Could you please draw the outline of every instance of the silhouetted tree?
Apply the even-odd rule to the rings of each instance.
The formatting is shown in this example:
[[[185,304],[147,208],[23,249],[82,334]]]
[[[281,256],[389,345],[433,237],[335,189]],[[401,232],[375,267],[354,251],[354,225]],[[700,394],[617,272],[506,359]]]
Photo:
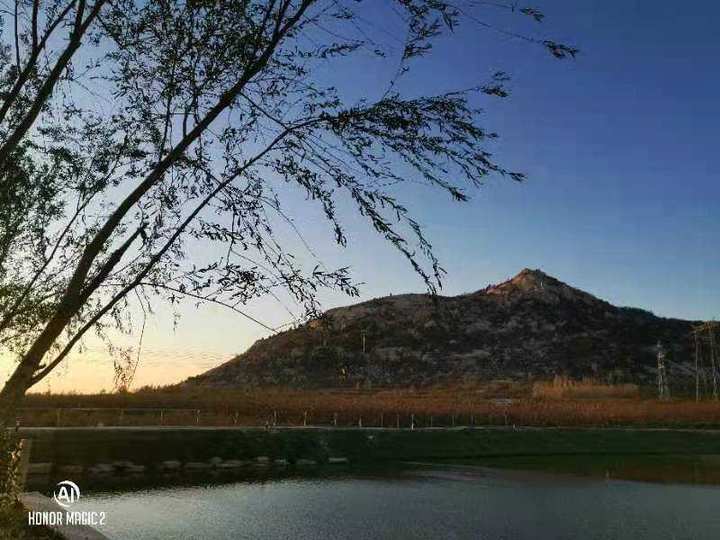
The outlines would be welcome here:
[[[404,41],[400,52],[379,42],[369,2],[334,0],[157,0],[152,2],[125,0],[18,0],[3,3],[0,77],[0,343],[6,354],[13,354],[18,364],[0,394],[3,417],[7,420],[27,389],[47,376],[91,329],[104,336],[108,329],[128,330],[132,303],[150,311],[153,299],[214,302],[239,311],[251,299],[285,288],[311,315],[317,311],[316,292],[324,286],[358,294],[346,268],[331,270],[301,264],[274,233],[275,219],[291,221],[277,195],[288,185],[300,186],[322,209],[340,246],[347,245],[342,220],[336,209],[337,198],[350,199],[375,230],[400,251],[433,292],[443,272],[418,222],[393,194],[408,180],[438,187],[460,202],[466,199],[463,185],[477,186],[494,173],[520,182],[525,177],[496,163],[487,146],[497,135],[479,124],[480,114],[468,101],[472,94],[507,97],[505,73],[498,73],[475,88],[440,95],[406,96],[397,83],[419,57],[430,54],[433,41],[466,22],[493,29],[483,18],[489,10],[520,14],[541,22],[540,11],[493,2],[426,0],[390,0],[382,6],[404,23]],[[348,103],[334,87],[322,85],[314,74],[319,66],[350,60],[356,55],[370,55],[399,65],[380,98]],[[559,43],[512,34],[545,48],[557,59],[575,55],[576,50]],[[222,247],[222,256],[203,255],[192,248],[200,243]]]

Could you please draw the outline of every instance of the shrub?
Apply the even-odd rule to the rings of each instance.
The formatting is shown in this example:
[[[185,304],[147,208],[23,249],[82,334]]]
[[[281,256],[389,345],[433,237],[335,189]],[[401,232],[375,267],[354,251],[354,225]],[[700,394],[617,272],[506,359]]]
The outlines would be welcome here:
[[[20,489],[19,482],[19,478],[20,450],[17,438],[10,432],[4,428],[0,430],[0,509],[4,510],[16,504]]]

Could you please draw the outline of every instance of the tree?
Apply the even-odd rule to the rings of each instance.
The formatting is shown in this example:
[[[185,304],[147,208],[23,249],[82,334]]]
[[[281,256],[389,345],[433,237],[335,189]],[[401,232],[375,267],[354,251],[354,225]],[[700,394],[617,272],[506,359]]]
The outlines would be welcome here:
[[[0,345],[16,357],[18,365],[0,393],[0,406],[6,420],[29,388],[58,366],[89,330],[104,335],[108,328],[128,329],[131,303],[149,311],[156,300],[175,302],[185,299],[218,303],[239,311],[252,298],[286,288],[304,307],[308,316],[317,312],[316,291],[326,286],[358,294],[347,269],[306,268],[274,234],[276,220],[291,220],[278,195],[286,184],[299,185],[322,209],[340,246],[348,242],[335,204],[338,197],[349,199],[380,235],[396,247],[434,292],[443,272],[420,225],[393,194],[407,180],[426,182],[461,202],[467,199],[462,183],[478,186],[493,173],[519,182],[525,177],[496,163],[487,146],[497,135],[480,125],[480,111],[469,104],[473,94],[505,98],[507,75],[498,73],[474,89],[429,96],[404,96],[399,81],[418,58],[430,53],[432,43],[468,20],[492,30],[480,17],[490,9],[542,20],[540,11],[492,2],[428,0],[393,0],[387,5],[406,25],[406,39],[397,55],[377,41],[363,12],[371,3],[336,0],[161,0],[150,2],[127,0],[16,0],[2,15],[5,42],[0,52],[0,200],[8,214],[0,225]],[[382,96],[349,105],[335,88],[321,85],[313,74],[323,64],[350,60],[358,53],[400,63]],[[561,58],[574,56],[577,50],[556,42],[519,36]],[[199,243],[215,246],[217,255],[203,260],[191,249]]]

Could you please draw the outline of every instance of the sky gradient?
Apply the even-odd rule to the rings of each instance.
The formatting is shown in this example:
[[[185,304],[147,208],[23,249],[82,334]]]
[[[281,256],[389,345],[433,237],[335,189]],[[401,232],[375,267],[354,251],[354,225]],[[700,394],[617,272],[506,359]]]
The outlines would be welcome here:
[[[512,75],[510,99],[485,101],[485,125],[502,136],[492,149],[505,166],[528,173],[526,184],[493,177],[464,204],[455,203],[431,189],[415,188],[401,191],[405,201],[424,226],[447,273],[442,294],[452,295],[472,291],[511,277],[525,267],[536,268],[617,305],[642,307],[659,315],[693,319],[720,318],[720,289],[717,278],[720,267],[720,185],[715,164],[719,147],[720,91],[720,4],[706,1],[693,6],[673,1],[608,2],[543,0],[536,3],[548,16],[542,26],[512,17],[492,18],[501,25],[574,44],[582,50],[576,61],[558,61],[527,43],[466,24],[436,46],[435,53],[414,68],[400,87],[411,94],[435,93],[477,85],[500,69]],[[175,331],[170,312],[161,306],[147,328],[136,385],[174,383],[229,359],[269,332],[220,307],[187,305]],[[404,260],[353,213],[345,221],[350,243],[346,251],[333,246],[331,228],[298,190],[283,195],[305,237],[328,267],[351,265],[355,279],[363,283],[361,299],[406,292],[423,292],[423,284]],[[92,391],[112,388],[112,365],[101,348],[89,343],[90,349],[36,389]],[[334,81],[349,97],[378,96],[392,71],[361,58],[317,77]],[[287,322],[288,314],[273,301],[260,300],[247,311],[274,326]],[[350,303],[341,294],[326,293],[321,296],[327,308]],[[365,13],[365,18],[382,17],[382,13]],[[380,33],[393,34],[390,22]]]

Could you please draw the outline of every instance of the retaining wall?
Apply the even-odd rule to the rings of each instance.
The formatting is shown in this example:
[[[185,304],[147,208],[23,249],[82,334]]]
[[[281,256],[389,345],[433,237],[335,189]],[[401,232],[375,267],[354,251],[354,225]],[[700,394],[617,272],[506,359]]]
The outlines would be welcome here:
[[[240,460],[266,456],[271,459],[285,459],[292,463],[299,459],[311,459],[323,462],[334,456],[343,456],[354,462],[469,459],[478,457],[499,456],[577,454],[720,454],[720,431],[708,430],[626,429],[497,428],[420,429],[330,428],[281,428],[268,430],[261,428],[23,428],[19,436],[33,440],[30,462],[88,466],[124,460],[147,466],[170,460],[185,462],[205,461],[214,458]]]

